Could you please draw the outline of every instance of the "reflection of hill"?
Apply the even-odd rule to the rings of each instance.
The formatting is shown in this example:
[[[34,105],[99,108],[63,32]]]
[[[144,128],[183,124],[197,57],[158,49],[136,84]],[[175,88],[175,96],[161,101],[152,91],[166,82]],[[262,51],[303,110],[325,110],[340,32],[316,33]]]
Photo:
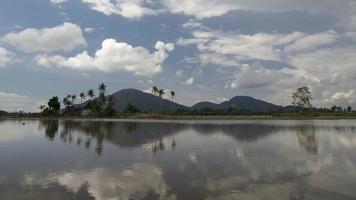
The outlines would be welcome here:
[[[52,140],[60,133],[60,138],[65,142],[70,142],[75,141],[79,145],[83,144],[87,148],[92,147],[92,141],[96,142],[95,146],[97,154],[101,154],[103,147],[103,142],[106,141],[122,147],[138,147],[147,144],[152,144],[152,151],[164,150],[168,143],[163,139],[172,135],[169,142],[173,147],[177,144],[174,139],[174,135],[185,130],[189,129],[202,135],[223,134],[231,137],[238,141],[252,142],[275,133],[280,133],[287,132],[296,134],[300,146],[310,153],[318,154],[318,138],[314,132],[320,131],[333,131],[342,132],[355,130],[355,126],[327,126],[323,124],[301,123],[290,123],[286,122],[276,123],[253,123],[249,122],[243,123],[202,123],[198,122],[194,123],[170,122],[154,122],[102,121],[96,121],[66,120],[62,121],[52,120],[42,120],[40,123],[40,129],[44,129],[45,136]],[[77,138],[73,138],[73,133],[78,134]]]

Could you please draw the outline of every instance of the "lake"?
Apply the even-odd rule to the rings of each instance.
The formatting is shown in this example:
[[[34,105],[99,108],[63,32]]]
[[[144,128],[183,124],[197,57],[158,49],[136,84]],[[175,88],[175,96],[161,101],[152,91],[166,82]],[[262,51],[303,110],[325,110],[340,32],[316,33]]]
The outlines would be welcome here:
[[[147,200],[162,199],[173,200],[177,199],[192,200],[268,199],[309,199],[313,200],[324,199],[356,199],[356,120],[346,120],[296,121],[292,120],[250,121],[165,121],[143,120],[139,121],[115,120],[0,120],[0,200],[46,200],[85,199],[112,200],[143,199]]]

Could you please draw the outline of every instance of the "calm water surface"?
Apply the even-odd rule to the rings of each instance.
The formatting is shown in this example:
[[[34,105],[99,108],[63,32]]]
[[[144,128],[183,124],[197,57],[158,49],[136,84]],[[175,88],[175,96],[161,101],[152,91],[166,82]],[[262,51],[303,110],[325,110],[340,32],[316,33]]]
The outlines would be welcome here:
[[[325,121],[192,121],[179,122],[175,121],[111,121],[53,120],[42,121],[38,120],[1,120],[0,125],[0,200],[47,200],[86,199],[111,200],[144,199],[148,200],[161,199],[175,200],[232,199],[309,199],[313,200],[324,199],[356,199],[356,121],[349,120]]]

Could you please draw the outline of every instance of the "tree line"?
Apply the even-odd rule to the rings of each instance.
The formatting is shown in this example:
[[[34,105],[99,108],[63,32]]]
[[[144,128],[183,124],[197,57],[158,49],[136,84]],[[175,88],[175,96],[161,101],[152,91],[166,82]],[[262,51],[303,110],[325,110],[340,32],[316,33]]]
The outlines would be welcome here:
[[[58,96],[55,96],[49,99],[47,105],[42,105],[38,108],[41,110],[41,114],[49,116],[52,115],[57,115],[61,114],[65,116],[80,116],[85,115],[85,116],[108,117],[115,117],[118,113],[115,107],[117,100],[114,96],[110,95],[106,96],[107,85],[103,83],[98,85],[97,91],[98,95],[97,96],[94,89],[90,89],[85,92],[80,92],[79,95],[75,94],[69,94],[63,97],[61,102]],[[141,113],[141,111],[133,105],[129,104],[123,109],[122,114],[134,114]],[[153,86],[151,90],[151,93],[161,98],[165,95],[167,90]],[[176,95],[175,91],[171,90],[169,92],[172,102],[173,102]],[[61,104],[65,107],[61,111]],[[76,104],[79,97],[80,103]],[[161,105],[158,106],[161,107]]]

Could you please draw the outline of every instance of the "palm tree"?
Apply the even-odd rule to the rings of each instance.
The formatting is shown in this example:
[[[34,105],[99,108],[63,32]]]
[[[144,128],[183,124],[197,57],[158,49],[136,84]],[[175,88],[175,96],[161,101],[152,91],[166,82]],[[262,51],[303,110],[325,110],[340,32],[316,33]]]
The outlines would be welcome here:
[[[159,97],[162,98],[162,97],[165,93],[164,89],[159,89],[158,92]]]
[[[158,92],[159,97],[162,98],[162,97],[165,93],[164,89],[159,89]],[[162,105],[161,107],[162,102],[161,101],[163,100],[160,100],[159,107],[160,105],[160,111],[162,111],[162,107],[161,109]]]
[[[63,100],[64,101],[62,101],[66,108],[67,109],[71,106],[72,102],[66,97],[64,97]]]
[[[176,91],[171,90],[170,93],[172,101],[173,102],[174,102],[175,92]],[[171,107],[171,111],[173,112],[173,104]]]
[[[157,95],[157,94],[159,90],[156,86],[153,86],[151,90],[152,94]]]
[[[95,96],[94,91],[93,89],[89,89],[87,92],[87,96],[91,97],[89,98],[91,99]]]
[[[173,101],[174,101],[175,93],[175,91],[171,91],[170,93],[172,100]]]
[[[85,93],[83,92],[80,93],[81,102],[83,102],[83,99],[87,98],[86,97]]]
[[[106,98],[105,100],[105,94],[107,86],[103,83],[101,83],[98,88],[99,92],[99,97],[103,104],[104,103],[105,103]]]
[[[77,97],[76,93],[75,95],[74,93],[73,95],[71,95],[72,102],[74,105],[75,100]]]

